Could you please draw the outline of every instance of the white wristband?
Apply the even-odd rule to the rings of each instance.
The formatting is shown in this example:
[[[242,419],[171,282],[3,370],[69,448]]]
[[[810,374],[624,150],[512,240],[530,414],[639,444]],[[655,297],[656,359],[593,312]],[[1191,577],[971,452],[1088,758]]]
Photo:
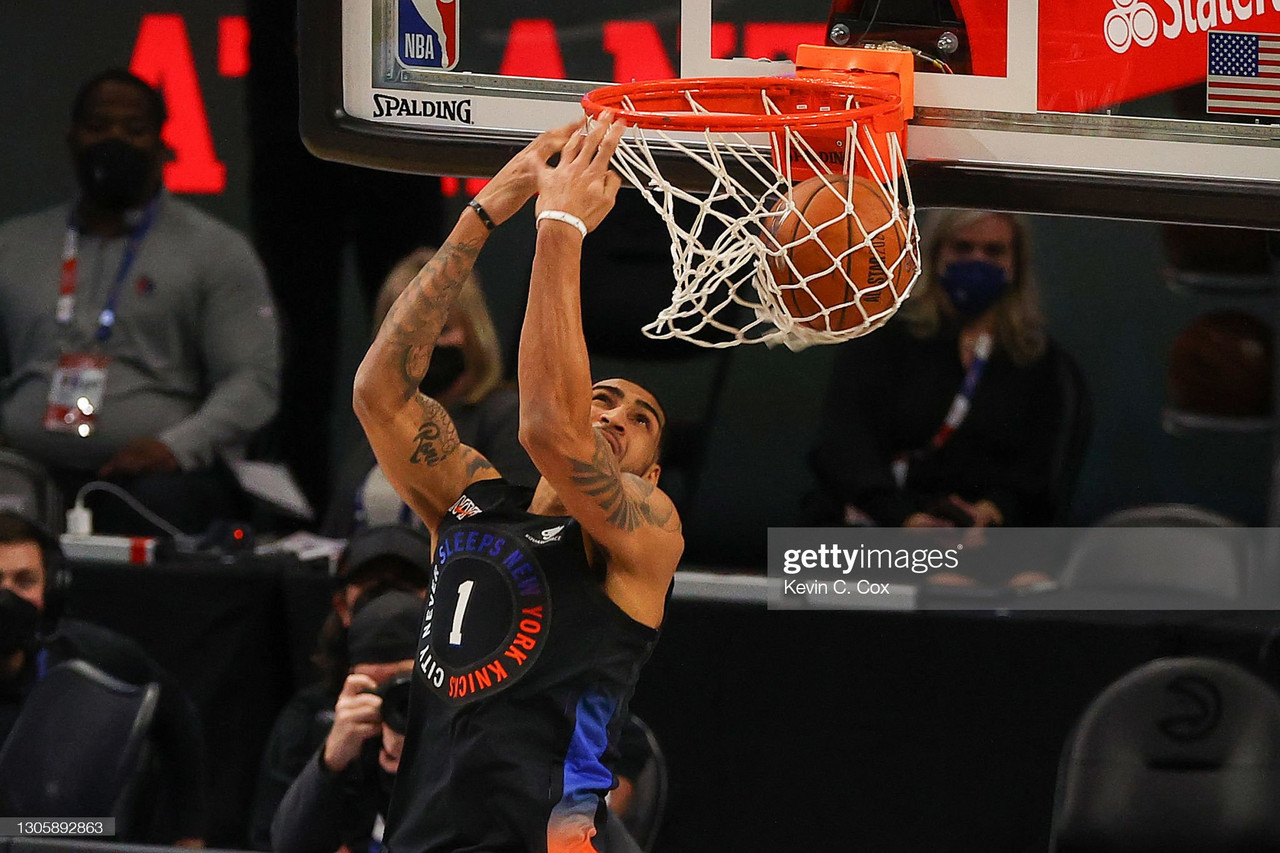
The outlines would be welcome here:
[[[588,230],[583,220],[572,214],[558,210],[546,210],[538,214],[536,222],[540,228],[541,220],[548,219],[566,223],[576,228],[585,240]]]

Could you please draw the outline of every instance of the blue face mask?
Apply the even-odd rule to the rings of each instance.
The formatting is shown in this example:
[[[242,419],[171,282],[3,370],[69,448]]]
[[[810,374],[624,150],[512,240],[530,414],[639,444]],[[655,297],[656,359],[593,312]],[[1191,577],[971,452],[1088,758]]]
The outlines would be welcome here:
[[[938,283],[960,315],[968,317],[978,316],[992,306],[1004,293],[1008,284],[1008,277],[1003,267],[981,260],[956,261],[946,267]]]

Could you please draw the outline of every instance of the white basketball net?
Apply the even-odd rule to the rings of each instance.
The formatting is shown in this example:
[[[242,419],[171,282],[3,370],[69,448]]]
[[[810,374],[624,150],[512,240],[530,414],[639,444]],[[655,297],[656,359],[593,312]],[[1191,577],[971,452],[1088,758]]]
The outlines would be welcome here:
[[[642,331],[652,339],[680,339],[702,346],[719,348],[748,343],[784,344],[794,350],[818,343],[835,343],[868,333],[888,320],[907,296],[919,270],[919,237],[902,148],[896,135],[888,134],[887,153],[873,143],[870,129],[856,124],[845,129],[840,168],[829,167],[802,135],[788,127],[770,134],[709,131],[676,133],[639,127],[628,128],[612,164],[665,219],[671,239],[675,285],[670,306]],[[826,222],[801,221],[791,241],[781,244],[770,231],[797,209],[791,198],[794,160],[818,175],[859,174],[875,179],[884,187],[891,216],[866,226],[852,202],[853,181],[832,182],[845,201],[845,210]],[[712,188],[704,198],[682,189],[665,175],[653,149],[676,149],[708,174]],[[823,248],[831,265],[806,277],[792,264],[791,248],[810,241]],[[855,237],[848,248],[835,254],[817,238],[818,231],[853,216]],[[860,282],[850,279],[847,260],[858,252],[869,252],[879,272]],[[831,303],[832,273],[844,279],[846,300],[825,306],[808,282],[826,278],[821,291]],[[881,257],[879,235],[892,228],[903,248],[893,257]],[[764,115],[776,115],[782,112],[762,90]],[[711,113],[686,91],[690,112]],[[789,282],[778,282],[771,262],[789,270]],[[811,312],[797,315],[796,306],[812,306]],[[785,292],[803,288],[808,296]],[[874,291],[884,291],[877,297],[863,299]]]

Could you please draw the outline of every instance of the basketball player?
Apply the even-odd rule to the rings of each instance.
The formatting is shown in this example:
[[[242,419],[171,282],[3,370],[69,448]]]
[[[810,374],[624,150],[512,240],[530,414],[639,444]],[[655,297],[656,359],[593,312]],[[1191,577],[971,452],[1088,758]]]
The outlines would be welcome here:
[[[655,642],[684,538],[671,500],[657,486],[659,441],[666,419],[653,394],[621,378],[592,384],[580,318],[579,271],[582,240],[611,210],[621,180],[607,167],[624,127],[605,116],[588,133],[573,125],[544,133],[510,161],[466,209],[446,242],[394,305],[356,376],[354,406],[388,479],[436,535],[435,562],[415,671],[411,718],[386,836],[392,853],[432,851],[592,851],[604,849],[605,795],[615,782],[611,764],[630,693]],[[444,407],[417,391],[454,296],[467,277],[491,229],[514,215],[536,192],[539,230],[519,354],[521,440],[543,476],[534,490],[509,485],[481,454],[460,442]]]

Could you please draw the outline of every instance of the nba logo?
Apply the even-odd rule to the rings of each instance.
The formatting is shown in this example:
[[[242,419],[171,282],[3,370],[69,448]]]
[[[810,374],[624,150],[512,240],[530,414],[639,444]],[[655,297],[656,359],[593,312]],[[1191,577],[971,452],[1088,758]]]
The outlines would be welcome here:
[[[398,27],[397,50],[400,64],[412,68],[452,69],[457,63],[458,49],[458,0],[398,0]]]

